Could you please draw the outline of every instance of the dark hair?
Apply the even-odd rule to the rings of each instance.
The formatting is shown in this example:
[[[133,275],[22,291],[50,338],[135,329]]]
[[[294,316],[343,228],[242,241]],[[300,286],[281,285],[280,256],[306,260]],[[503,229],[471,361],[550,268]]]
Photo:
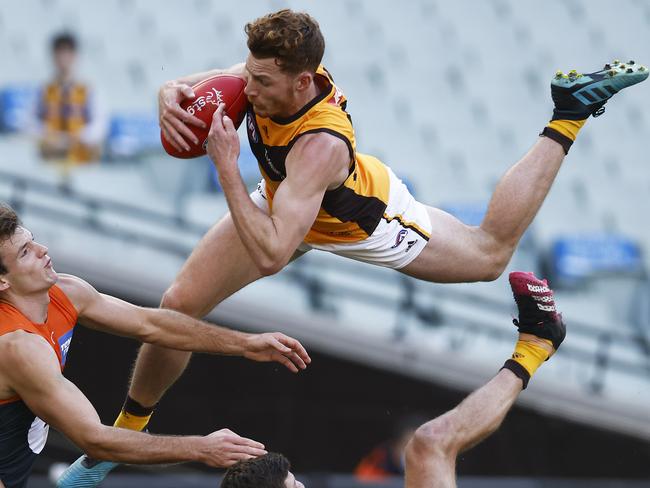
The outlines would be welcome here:
[[[266,455],[256,458],[239,462],[228,469],[220,485],[221,488],[284,488],[284,484],[290,470],[290,464],[287,458],[281,454],[275,453],[268,453]]]
[[[278,65],[283,71],[294,74],[307,70],[315,72],[321,62],[324,53],[325,45],[324,39],[316,20],[306,13],[296,12],[289,9],[284,9],[259,18],[252,22],[247,23],[244,30],[248,37],[247,46],[254,57],[262,59],[269,58],[275,58]]]
[[[21,223],[15,211],[8,205],[4,203],[0,203],[0,244],[5,242],[5,241],[13,236],[17,228]],[[8,270],[2,261],[1,255],[0,257],[0,274],[6,274]]]
[[[61,49],[69,49],[73,51],[77,51],[77,39],[72,33],[68,32],[61,32],[53,37],[51,43],[52,51],[57,51]]]

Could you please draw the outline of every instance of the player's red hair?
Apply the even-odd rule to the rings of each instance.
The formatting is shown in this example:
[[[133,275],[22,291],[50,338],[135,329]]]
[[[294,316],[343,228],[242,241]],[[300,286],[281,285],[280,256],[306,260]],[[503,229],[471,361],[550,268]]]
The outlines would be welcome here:
[[[324,53],[325,43],[318,22],[306,13],[296,12],[289,9],[284,9],[277,12],[265,15],[247,24],[244,29],[248,37],[247,44],[250,51],[253,56],[260,59],[275,58],[278,65],[285,72],[295,74],[305,71],[315,72],[321,62]]]

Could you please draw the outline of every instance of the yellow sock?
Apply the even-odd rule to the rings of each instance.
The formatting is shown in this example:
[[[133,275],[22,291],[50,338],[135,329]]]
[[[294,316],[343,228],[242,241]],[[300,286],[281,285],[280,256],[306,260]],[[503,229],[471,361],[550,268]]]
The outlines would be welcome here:
[[[138,416],[128,413],[123,410],[121,410],[119,415],[114,423],[114,427],[117,427],[137,431],[142,431],[146,426],[148,424],[152,414],[145,416]]]
[[[584,125],[588,119],[583,120],[553,120],[549,122],[548,127],[560,133],[571,140],[571,141],[575,141],[577,135],[580,130]]]
[[[515,350],[511,358],[513,360],[526,369],[531,377],[542,363],[548,359],[553,350],[553,346],[551,340],[541,339],[536,337],[532,340],[525,340],[520,338],[515,346]]]

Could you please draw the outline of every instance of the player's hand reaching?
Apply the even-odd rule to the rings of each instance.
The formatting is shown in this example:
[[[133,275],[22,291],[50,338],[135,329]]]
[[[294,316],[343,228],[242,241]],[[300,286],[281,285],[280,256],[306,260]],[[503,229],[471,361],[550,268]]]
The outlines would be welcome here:
[[[296,374],[301,369],[305,369],[311,360],[307,352],[300,342],[279,332],[274,333],[268,333],[251,335],[247,340],[245,348],[244,357],[255,361],[264,362],[276,361],[284,365],[290,370]]]
[[[240,143],[238,134],[232,120],[225,114],[225,104],[220,104],[213,116],[212,122],[208,138],[207,152],[220,173],[225,170],[237,168],[237,162],[240,151]]]
[[[159,91],[158,97],[159,111],[159,123],[162,131],[165,137],[174,148],[179,151],[189,151],[190,147],[185,140],[189,140],[196,144],[198,143],[198,139],[185,124],[190,124],[204,129],[207,125],[201,120],[181,108],[180,103],[187,98],[194,98],[195,95],[191,87],[188,85],[172,81],[164,84]]]
[[[199,458],[201,462],[213,467],[226,468],[241,460],[245,460],[265,455],[267,452],[264,445],[251,439],[242,437],[233,432],[228,429],[221,429],[200,439],[201,445]]]

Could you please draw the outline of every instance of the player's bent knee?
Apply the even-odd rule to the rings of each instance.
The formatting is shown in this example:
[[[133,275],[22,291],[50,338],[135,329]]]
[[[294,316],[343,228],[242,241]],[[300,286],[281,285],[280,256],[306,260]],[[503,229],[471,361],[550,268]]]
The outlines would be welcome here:
[[[513,254],[515,247],[509,244],[497,240],[489,233],[479,227],[473,227],[471,230],[472,242],[474,247],[473,251],[475,276],[476,281],[490,282],[499,278],[505,270]]]
[[[436,455],[440,455],[444,456],[455,455],[455,431],[453,425],[453,416],[450,412],[419,427],[408,443],[406,451],[407,460],[413,462]]]
[[[262,277],[266,277],[271,276],[280,272],[288,263],[288,261],[283,262],[271,260],[267,260],[257,264],[258,271],[259,271]]]
[[[488,264],[480,281],[485,282],[491,282],[497,280],[504,272],[507,265],[507,262],[504,264],[498,261],[495,261]]]
[[[188,293],[184,291],[177,284],[172,284],[165,292],[163,295],[160,306],[162,308],[173,310],[195,317],[201,313],[197,306],[192,304],[192,301]]]
[[[485,253],[484,258],[484,264],[482,267],[483,272],[480,281],[491,282],[489,281],[494,281],[500,277],[506,269],[514,252],[514,248],[505,245],[501,245]]]
[[[504,272],[509,264],[513,254],[515,250],[515,247],[508,246],[504,246],[494,257],[494,262],[491,276],[493,281],[499,278]]]

